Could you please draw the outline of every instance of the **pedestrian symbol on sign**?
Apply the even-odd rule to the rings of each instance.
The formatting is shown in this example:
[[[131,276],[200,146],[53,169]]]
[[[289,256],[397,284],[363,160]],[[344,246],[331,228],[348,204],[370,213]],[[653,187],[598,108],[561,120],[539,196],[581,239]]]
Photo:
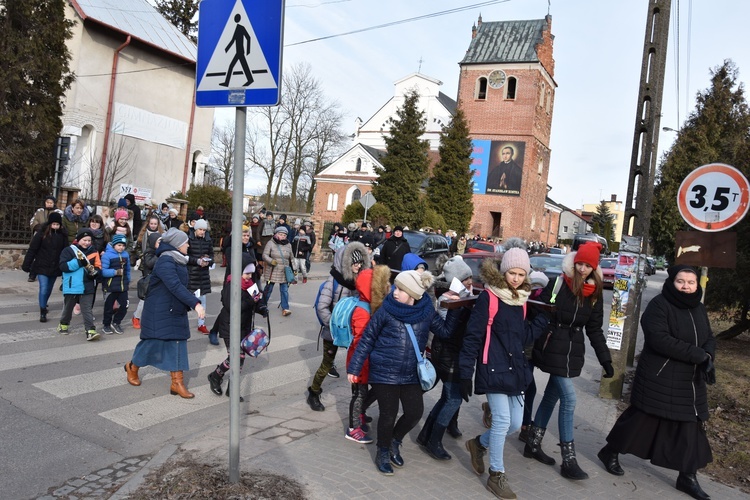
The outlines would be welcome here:
[[[241,64],[243,72],[247,80],[243,86],[247,86],[253,83],[253,79],[252,73],[248,65],[245,56],[250,54],[251,48],[251,38],[244,26],[240,25],[241,15],[236,13],[234,20],[237,25],[232,39],[225,49],[226,53],[234,46],[236,51],[235,55],[231,62],[226,74],[226,78],[224,82],[219,84],[228,88],[234,67],[237,62]],[[244,43],[246,39],[247,43],[247,48],[245,53]]]

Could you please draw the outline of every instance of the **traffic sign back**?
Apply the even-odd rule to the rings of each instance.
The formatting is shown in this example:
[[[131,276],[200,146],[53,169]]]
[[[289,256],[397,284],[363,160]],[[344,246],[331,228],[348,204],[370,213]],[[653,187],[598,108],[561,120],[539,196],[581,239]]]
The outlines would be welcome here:
[[[709,232],[722,231],[738,223],[747,213],[750,206],[750,184],[745,176],[737,169],[728,165],[716,163],[701,166],[694,170],[683,180],[678,191],[677,201],[680,214],[689,225],[699,230]]]
[[[282,58],[284,0],[202,0],[199,11],[198,57],[196,69],[196,105],[201,106],[215,107],[226,106],[258,106],[277,105],[280,99]]]

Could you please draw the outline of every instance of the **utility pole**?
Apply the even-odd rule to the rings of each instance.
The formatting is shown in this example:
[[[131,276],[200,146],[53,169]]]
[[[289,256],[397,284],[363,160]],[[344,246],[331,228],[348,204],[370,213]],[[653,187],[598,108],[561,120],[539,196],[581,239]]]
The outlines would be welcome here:
[[[668,42],[671,0],[648,0],[648,6],[640,82],[628,184],[625,206],[625,230],[628,235],[642,239],[640,253],[647,251],[658,148],[658,140]],[[611,398],[620,398],[624,381],[624,374],[627,364],[632,365],[637,338],[643,282],[636,278],[630,288],[620,348],[611,351],[615,376],[611,379],[602,379],[599,396]]]

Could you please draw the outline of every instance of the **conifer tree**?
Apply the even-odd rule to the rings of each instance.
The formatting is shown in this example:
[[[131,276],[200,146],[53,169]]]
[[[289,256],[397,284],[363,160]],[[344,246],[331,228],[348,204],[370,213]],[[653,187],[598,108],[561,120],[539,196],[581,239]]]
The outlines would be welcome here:
[[[56,140],[62,129],[62,101],[73,80],[69,67],[70,54],[65,42],[71,35],[72,21],[65,19],[65,0],[38,0],[4,1],[0,2],[0,107],[0,170],[5,188],[29,189],[33,192],[47,193],[54,173]]]
[[[425,113],[417,108],[419,96],[415,89],[406,93],[403,106],[396,111],[396,118],[390,118],[390,133],[385,139],[387,152],[381,161],[383,168],[375,167],[378,178],[373,184],[373,195],[391,211],[393,218],[391,225],[407,225],[415,228],[421,224],[425,206],[421,198],[420,187],[427,178],[429,142],[420,138],[425,132]]]
[[[194,42],[197,42],[198,11],[200,0],[156,0],[156,10],[182,33]]]
[[[605,238],[610,246],[613,240],[612,236],[613,216],[608,205],[602,200],[596,209],[596,214],[592,216],[592,221],[594,228],[594,232]]]
[[[433,169],[433,175],[430,179],[427,191],[428,203],[445,221],[447,227],[442,229],[453,229],[460,234],[467,232],[473,212],[473,189],[471,163],[472,144],[469,135],[469,127],[462,110],[459,108],[449,124],[443,127],[440,138],[439,153],[440,159]]]

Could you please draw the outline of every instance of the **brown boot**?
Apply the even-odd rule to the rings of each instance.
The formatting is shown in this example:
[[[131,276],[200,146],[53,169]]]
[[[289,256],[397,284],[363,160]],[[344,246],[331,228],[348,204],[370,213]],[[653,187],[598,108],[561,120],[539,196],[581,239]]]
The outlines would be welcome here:
[[[131,362],[126,363],[124,366],[127,376],[127,380],[131,385],[136,386],[140,386],[141,382],[138,377],[138,373],[139,367],[135,365]]]
[[[183,371],[172,371],[171,374],[172,381],[170,389],[170,395],[178,395],[183,398],[188,399],[194,398],[194,394],[189,392],[185,386],[183,382]]]

